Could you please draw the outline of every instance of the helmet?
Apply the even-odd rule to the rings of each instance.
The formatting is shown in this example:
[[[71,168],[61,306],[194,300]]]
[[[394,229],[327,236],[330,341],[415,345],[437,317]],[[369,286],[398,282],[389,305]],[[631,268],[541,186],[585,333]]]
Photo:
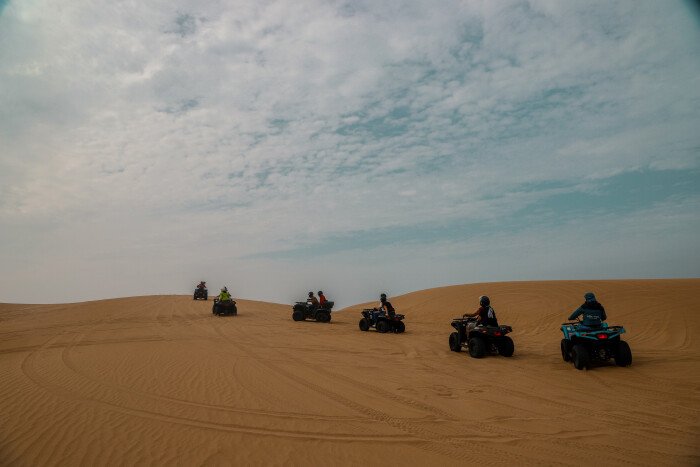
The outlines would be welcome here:
[[[380,296],[380,301],[386,301],[387,297],[385,293],[382,293]]]
[[[318,291],[318,295],[323,295],[323,292],[322,291]]]
[[[595,302],[596,300],[594,293],[590,292],[588,292],[584,294],[584,298],[586,302]]]
[[[488,296],[480,296],[479,298],[479,302],[481,306],[489,306],[490,304],[490,300]]]
[[[309,292],[308,295],[310,297],[314,296],[313,295],[313,292]]]

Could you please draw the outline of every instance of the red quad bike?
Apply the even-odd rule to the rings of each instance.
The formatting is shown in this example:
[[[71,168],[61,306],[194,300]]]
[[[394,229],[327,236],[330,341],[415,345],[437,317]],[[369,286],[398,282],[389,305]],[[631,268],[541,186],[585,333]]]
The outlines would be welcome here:
[[[497,354],[507,357],[511,357],[514,352],[514,344],[511,338],[506,335],[513,331],[511,327],[506,325],[494,326],[477,325],[477,318],[453,318],[451,325],[457,330],[449,335],[449,349],[455,352],[460,352],[463,347],[468,349],[470,356],[474,358],[481,358],[488,354]]]

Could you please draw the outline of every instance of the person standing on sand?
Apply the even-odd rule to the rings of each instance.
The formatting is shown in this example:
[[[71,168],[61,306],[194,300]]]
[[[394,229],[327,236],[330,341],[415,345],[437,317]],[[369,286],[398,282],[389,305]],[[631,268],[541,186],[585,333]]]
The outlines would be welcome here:
[[[584,294],[584,303],[570,315],[569,320],[574,320],[583,314],[583,320],[581,324],[584,326],[593,328],[600,327],[607,318],[605,310],[602,304],[598,302],[593,292],[588,292]]]
[[[479,296],[479,301],[480,307],[473,313],[469,314],[465,314],[462,316],[466,318],[473,317],[477,317],[477,324],[480,324],[490,326],[498,326],[495,310],[490,306],[490,300],[488,296]]]

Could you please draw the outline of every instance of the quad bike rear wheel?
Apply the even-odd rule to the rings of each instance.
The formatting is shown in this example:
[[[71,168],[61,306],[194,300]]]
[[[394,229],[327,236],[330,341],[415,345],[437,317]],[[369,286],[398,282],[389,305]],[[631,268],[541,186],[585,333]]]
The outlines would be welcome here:
[[[563,339],[562,338],[560,348],[561,346],[561,351],[562,357],[565,362],[567,362],[571,361],[571,343],[568,339]]]
[[[394,332],[397,333],[403,333],[405,330],[405,324],[402,322],[404,321],[397,321],[394,325]]]
[[[389,325],[386,320],[381,320],[377,322],[376,327],[377,331],[380,333],[386,333],[389,329]]]
[[[614,356],[615,362],[617,366],[625,367],[631,365],[632,361],[632,355],[631,350],[628,344],[624,341],[620,341],[615,352]]]
[[[316,321],[326,323],[331,321],[331,317],[330,313],[326,312],[318,312],[316,316]]]
[[[368,331],[370,327],[370,325],[367,319],[366,318],[362,318],[359,322],[359,329],[362,331]]]
[[[449,347],[451,351],[456,352],[460,352],[461,350],[461,346],[459,334],[458,332],[452,332],[449,337]]]
[[[585,346],[580,344],[573,345],[573,348],[571,354],[574,365],[577,370],[582,370],[588,367],[590,359],[589,353]]]
[[[481,358],[485,356],[486,350],[486,344],[484,340],[480,337],[473,337],[469,339],[469,353],[472,358]]]
[[[507,357],[511,357],[514,352],[514,344],[511,338],[507,336],[503,336],[497,344],[497,348],[498,352],[501,356]]]

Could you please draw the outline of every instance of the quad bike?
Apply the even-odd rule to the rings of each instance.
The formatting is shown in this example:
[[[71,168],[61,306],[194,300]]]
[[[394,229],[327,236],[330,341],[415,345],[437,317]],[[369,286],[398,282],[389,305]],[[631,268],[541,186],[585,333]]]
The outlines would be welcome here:
[[[294,321],[303,321],[307,319],[312,319],[318,322],[327,323],[331,321],[331,311],[334,305],[334,301],[327,301],[322,305],[312,305],[306,302],[296,302],[293,306],[293,310],[292,317]]]
[[[218,298],[214,298],[214,303],[212,307],[212,312],[214,315],[223,316],[237,315],[237,311],[236,302],[233,300],[228,300],[222,301]]]
[[[626,332],[623,326],[610,326],[604,322],[597,326],[584,326],[581,321],[563,323],[561,327],[564,337],[561,341],[561,349],[562,357],[565,362],[572,361],[576,369],[582,370],[590,367],[591,362],[607,362],[610,358],[614,359],[616,365],[624,367],[631,365],[632,361],[632,355],[631,350],[627,342],[621,340],[620,335]]]
[[[193,300],[202,299],[206,301],[207,299],[208,301],[208,290],[205,288],[199,288],[199,287],[194,290],[193,299]]]
[[[390,314],[388,317],[385,312],[376,308],[364,309],[361,313],[363,317],[359,322],[359,328],[363,331],[367,331],[373,327],[380,333],[392,332],[397,333],[403,333],[405,330],[405,325],[403,319],[406,317],[402,314]]]
[[[477,318],[453,318],[451,325],[457,330],[449,335],[449,349],[455,352],[460,352],[462,348],[466,348],[472,358],[481,358],[488,354],[496,354],[511,358],[514,352],[514,344],[511,338],[506,335],[512,331],[512,327],[506,325],[494,326],[490,326],[477,324]]]

